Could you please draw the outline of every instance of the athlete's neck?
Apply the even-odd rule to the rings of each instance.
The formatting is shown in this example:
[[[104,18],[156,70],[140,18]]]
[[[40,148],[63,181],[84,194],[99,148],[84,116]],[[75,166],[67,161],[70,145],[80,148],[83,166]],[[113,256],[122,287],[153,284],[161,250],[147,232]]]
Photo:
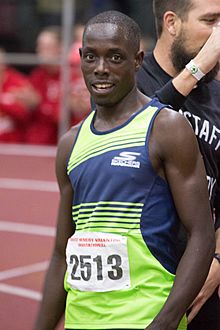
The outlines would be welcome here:
[[[116,127],[124,124],[131,116],[142,108],[146,104],[151,100],[135,88],[119,102],[117,104],[110,106],[96,105],[97,113],[96,111],[96,116],[94,124],[95,128],[100,131],[104,131],[112,129]]]

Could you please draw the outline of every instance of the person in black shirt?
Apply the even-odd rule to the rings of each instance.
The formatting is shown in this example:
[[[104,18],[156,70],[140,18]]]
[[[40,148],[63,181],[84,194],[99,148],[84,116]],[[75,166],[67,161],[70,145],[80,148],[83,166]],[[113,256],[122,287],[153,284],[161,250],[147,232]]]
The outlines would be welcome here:
[[[191,307],[188,317],[188,329],[193,330],[211,329],[215,330],[220,329],[220,301],[218,295],[218,291],[220,283],[220,194],[220,82],[214,79],[218,71],[218,61],[220,57],[220,2],[203,0],[154,0],[153,2],[158,38],[154,51],[145,55],[143,66],[137,75],[137,83],[140,90],[148,96],[156,95],[161,102],[170,105],[184,115],[190,122],[195,132],[204,160],[207,174],[210,202],[213,210],[216,232],[216,254],[213,260],[207,280],[203,288]]]

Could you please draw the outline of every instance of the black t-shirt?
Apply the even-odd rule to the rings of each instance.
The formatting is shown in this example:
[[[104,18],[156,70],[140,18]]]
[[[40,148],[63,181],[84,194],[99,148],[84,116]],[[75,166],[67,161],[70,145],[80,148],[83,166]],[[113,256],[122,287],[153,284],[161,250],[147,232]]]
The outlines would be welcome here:
[[[145,56],[143,65],[137,74],[137,84],[139,89],[148,96],[157,95],[160,101],[166,104],[168,104],[181,113],[189,120],[194,130],[203,156],[207,174],[209,194],[211,205],[216,211],[216,228],[220,228],[220,81],[214,80],[209,83],[200,84],[197,88],[193,89],[187,98],[180,95],[176,98],[170,87],[172,78],[158,65],[152,53],[147,53]]]

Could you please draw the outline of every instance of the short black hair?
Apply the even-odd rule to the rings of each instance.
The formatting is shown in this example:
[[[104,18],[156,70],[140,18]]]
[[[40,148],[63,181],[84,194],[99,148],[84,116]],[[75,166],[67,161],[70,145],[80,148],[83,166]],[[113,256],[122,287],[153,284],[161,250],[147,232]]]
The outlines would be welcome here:
[[[84,32],[83,35],[83,43],[84,41],[84,37],[89,26],[94,25],[92,24],[107,23],[114,24],[121,28],[123,32],[125,37],[131,44],[135,52],[139,51],[140,46],[141,32],[139,25],[130,17],[126,15],[121,12],[113,10],[108,10],[110,11],[106,11],[102,12],[95,16],[90,19],[85,26]]]
[[[173,11],[174,12],[183,20],[187,18],[189,13],[190,9],[192,9],[194,4],[192,0],[153,0],[153,8],[155,19],[156,28],[157,32],[157,36],[160,37],[161,34],[163,29],[163,19],[165,12],[169,11]]]

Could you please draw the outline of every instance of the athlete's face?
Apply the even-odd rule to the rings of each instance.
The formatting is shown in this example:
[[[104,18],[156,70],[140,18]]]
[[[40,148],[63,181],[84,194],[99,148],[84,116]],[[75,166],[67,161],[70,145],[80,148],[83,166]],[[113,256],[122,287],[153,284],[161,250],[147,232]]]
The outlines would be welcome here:
[[[182,21],[181,26],[179,33],[176,37],[171,48],[171,56],[172,62],[176,70],[180,72],[191,59],[196,56],[209,37],[212,32],[213,27],[220,21],[220,0],[192,0],[193,7],[190,11],[186,20]],[[213,79],[217,72],[216,72],[218,64],[206,77],[207,80]]]
[[[107,107],[112,107],[118,103],[131,91],[135,84],[136,56],[130,42],[125,37],[122,30],[114,24],[97,23],[88,27],[85,34],[81,56],[81,67],[87,87],[96,104]]]

